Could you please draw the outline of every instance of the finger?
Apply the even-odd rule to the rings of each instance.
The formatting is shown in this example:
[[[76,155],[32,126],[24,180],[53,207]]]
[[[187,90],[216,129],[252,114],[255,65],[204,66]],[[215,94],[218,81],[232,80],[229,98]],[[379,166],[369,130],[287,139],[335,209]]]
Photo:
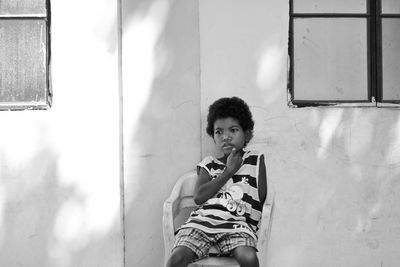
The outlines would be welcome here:
[[[228,156],[228,159],[232,159],[234,157],[235,153],[234,154],[234,149],[232,149],[232,150]]]
[[[240,150],[238,149],[236,149],[235,152],[235,156],[239,158],[242,158],[242,155]]]

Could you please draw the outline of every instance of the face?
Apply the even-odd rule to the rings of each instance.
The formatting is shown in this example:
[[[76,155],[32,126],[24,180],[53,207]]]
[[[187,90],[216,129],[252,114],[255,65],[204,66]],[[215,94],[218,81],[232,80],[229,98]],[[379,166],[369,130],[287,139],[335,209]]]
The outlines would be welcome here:
[[[233,118],[230,117],[226,118],[217,119],[214,124],[214,141],[218,147],[222,150],[225,156],[229,155],[234,147],[238,150],[241,150],[245,145],[248,134],[242,128],[237,120]]]

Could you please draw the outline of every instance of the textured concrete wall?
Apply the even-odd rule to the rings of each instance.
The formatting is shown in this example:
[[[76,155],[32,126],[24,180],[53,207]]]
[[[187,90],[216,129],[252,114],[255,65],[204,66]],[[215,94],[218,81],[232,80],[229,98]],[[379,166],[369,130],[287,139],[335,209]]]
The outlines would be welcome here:
[[[400,114],[398,109],[358,108],[288,108],[287,103],[286,83],[287,79],[288,1],[219,1],[205,0],[200,2],[201,70],[201,115],[204,123],[208,105],[219,97],[227,95],[239,95],[248,102],[254,115],[256,124],[255,135],[251,145],[266,152],[268,179],[276,189],[276,207],[268,256],[269,266],[325,266],[396,266],[400,263],[399,248],[400,229],[399,224],[400,176]],[[205,135],[203,126],[202,145],[203,155],[213,152],[211,140]]]

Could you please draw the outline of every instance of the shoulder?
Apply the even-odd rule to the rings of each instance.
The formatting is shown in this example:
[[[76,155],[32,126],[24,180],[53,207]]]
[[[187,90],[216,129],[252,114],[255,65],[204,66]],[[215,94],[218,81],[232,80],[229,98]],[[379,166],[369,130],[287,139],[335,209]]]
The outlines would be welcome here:
[[[215,158],[212,156],[207,156],[203,158],[202,161],[201,161],[196,165],[206,165],[210,163],[215,162]]]
[[[264,153],[258,150],[248,150],[244,153],[249,156],[259,156],[257,157],[262,156],[264,155]]]
[[[216,170],[224,169],[225,167],[226,166],[214,157],[212,156],[206,156],[202,161],[197,164],[197,169],[199,173],[200,168],[202,168],[206,169],[208,173],[210,173]]]
[[[246,150],[243,158],[246,164],[247,163],[253,165],[257,165],[260,161],[261,159],[264,160],[264,153],[260,151],[256,150]]]

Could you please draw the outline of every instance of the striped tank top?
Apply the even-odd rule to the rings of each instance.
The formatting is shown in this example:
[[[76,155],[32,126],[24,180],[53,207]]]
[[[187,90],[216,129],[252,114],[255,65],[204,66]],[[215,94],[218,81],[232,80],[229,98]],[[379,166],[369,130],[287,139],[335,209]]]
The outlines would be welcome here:
[[[227,182],[217,193],[217,194],[208,200],[191,213],[188,220],[180,228],[187,228],[191,227],[199,229],[207,233],[243,232],[249,234],[257,240],[256,233],[258,229],[261,216],[262,208],[259,197],[258,188],[258,184],[259,164],[262,153],[255,151],[245,151],[243,158],[243,165]],[[198,173],[200,168],[204,168],[210,176],[210,179],[214,179],[225,170],[226,165],[219,160],[212,156],[208,156],[201,161],[197,166]]]

